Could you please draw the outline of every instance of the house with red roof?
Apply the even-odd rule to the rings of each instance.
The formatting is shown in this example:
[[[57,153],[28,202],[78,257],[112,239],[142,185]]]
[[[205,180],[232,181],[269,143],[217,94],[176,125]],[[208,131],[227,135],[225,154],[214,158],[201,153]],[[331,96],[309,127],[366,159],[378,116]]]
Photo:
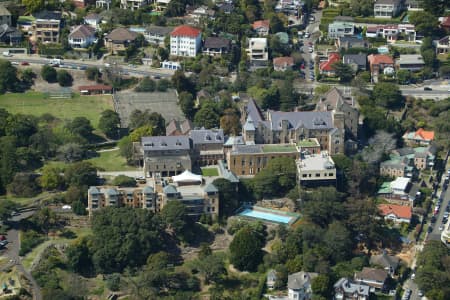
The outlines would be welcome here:
[[[384,218],[386,220],[391,220],[396,223],[410,223],[412,215],[412,209],[410,206],[406,206],[393,204],[380,204],[378,206],[380,213]]]
[[[433,140],[435,135],[434,131],[427,131],[420,127],[417,131],[413,132],[406,132],[402,137],[405,143],[410,146],[418,146],[418,145],[422,146],[426,145],[430,145]]]
[[[195,57],[198,53],[201,47],[201,30],[187,25],[182,25],[175,28],[170,34],[170,54],[174,56]]]
[[[269,20],[257,20],[259,21],[255,21],[252,25],[253,30],[260,36],[266,36],[269,34],[270,26],[269,27],[270,23]]]
[[[395,71],[394,66],[394,62],[393,58],[388,55],[382,54],[372,54],[367,57],[369,64],[373,82],[378,82],[378,76],[381,72],[381,74],[390,75],[394,74]]]
[[[333,68],[333,64],[340,62],[341,59],[339,54],[337,53],[330,53],[327,61],[324,61],[319,64],[319,71],[321,75],[330,76],[335,76],[335,69]]]
[[[273,66],[275,71],[283,71],[291,70],[294,65],[294,61],[293,57],[275,57],[277,58],[273,58]]]

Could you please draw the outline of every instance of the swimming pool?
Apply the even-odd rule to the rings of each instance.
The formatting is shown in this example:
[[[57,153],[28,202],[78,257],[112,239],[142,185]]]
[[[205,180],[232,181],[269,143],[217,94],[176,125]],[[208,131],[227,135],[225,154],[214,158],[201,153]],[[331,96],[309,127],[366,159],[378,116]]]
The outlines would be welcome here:
[[[247,208],[238,214],[240,216],[248,217],[265,220],[267,221],[279,223],[288,224],[295,217],[280,215],[268,212],[265,212]]]

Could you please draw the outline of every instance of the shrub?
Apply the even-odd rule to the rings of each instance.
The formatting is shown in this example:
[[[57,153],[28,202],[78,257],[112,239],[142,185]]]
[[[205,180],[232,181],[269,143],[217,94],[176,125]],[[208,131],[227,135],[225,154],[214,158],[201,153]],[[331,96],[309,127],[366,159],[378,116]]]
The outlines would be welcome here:
[[[144,77],[146,78],[143,78],[139,85],[135,88],[135,92],[154,92],[156,88],[156,84],[153,80],[148,77]]]
[[[22,256],[26,255],[28,253],[35,247],[41,243],[45,240],[44,236],[33,230],[29,230],[22,233],[20,239],[20,246],[19,255]]]
[[[115,177],[112,184],[120,187],[135,187],[136,185],[136,181],[134,178],[123,175],[118,175],[120,176]]]
[[[50,66],[46,65],[44,65],[41,70],[41,75],[44,80],[50,83],[51,82],[56,82],[57,78],[57,73],[56,69]]]
[[[57,80],[60,86],[64,87],[71,86],[73,81],[73,79],[71,75],[65,70],[59,70],[57,73]]]

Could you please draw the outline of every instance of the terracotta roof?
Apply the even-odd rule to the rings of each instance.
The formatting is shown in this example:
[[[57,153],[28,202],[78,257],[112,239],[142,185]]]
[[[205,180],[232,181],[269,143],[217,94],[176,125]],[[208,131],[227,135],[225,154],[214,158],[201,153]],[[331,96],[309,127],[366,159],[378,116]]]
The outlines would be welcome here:
[[[201,34],[201,30],[198,29],[190,26],[184,25],[182,25],[177,27],[171,32],[170,36],[186,36],[195,38],[196,37],[200,34]]]
[[[273,59],[273,65],[276,66],[281,66],[279,67],[288,66],[292,66],[294,65],[294,61],[293,57],[277,57]]]
[[[415,132],[415,136],[416,135],[420,137],[425,140],[434,140],[434,131],[427,131],[422,128],[420,128]]]
[[[111,87],[112,86],[99,84],[97,85],[84,86],[80,86],[77,88],[81,91],[83,90],[92,91],[99,91],[106,90],[110,90],[113,88]]]
[[[258,28],[262,27],[269,28],[270,22],[269,24],[269,20],[257,20],[259,21],[255,21],[252,25],[252,27],[255,31]]]
[[[444,17],[444,18],[440,25],[443,27],[450,27],[450,17]]]
[[[368,60],[371,65],[386,64],[394,64],[394,60],[390,56],[382,54],[372,54],[368,56]]]
[[[127,30],[129,29],[121,28],[116,28],[108,34],[105,38],[112,41],[117,42],[134,41],[138,35],[137,33]]]
[[[70,38],[85,38],[93,36],[95,33],[95,29],[92,28],[92,27],[85,25],[80,25],[73,29],[73,30],[69,35]]]
[[[382,215],[385,216],[390,214],[394,214],[397,218],[410,219],[411,219],[412,215],[411,207],[407,206],[398,205],[392,204],[380,204],[378,207]]]
[[[329,53],[328,59],[327,61],[320,63],[319,68],[322,71],[330,71],[334,70],[332,66],[335,63],[340,61],[340,57],[338,53],[331,53],[330,55]]]

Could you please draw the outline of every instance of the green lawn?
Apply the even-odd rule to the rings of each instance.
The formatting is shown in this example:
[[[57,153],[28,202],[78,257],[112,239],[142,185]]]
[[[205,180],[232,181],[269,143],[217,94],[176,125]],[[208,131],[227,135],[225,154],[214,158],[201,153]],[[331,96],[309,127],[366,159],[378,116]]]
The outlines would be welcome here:
[[[219,174],[217,168],[203,168],[201,169],[202,171],[202,175],[205,176],[219,176]]]
[[[119,150],[113,150],[115,151],[101,152],[100,151],[99,156],[88,160],[86,160],[90,162],[98,168],[107,171],[137,171],[138,169],[137,167],[127,166],[125,158],[119,155]]]
[[[0,96],[0,108],[4,108],[11,113],[17,113],[30,114],[39,116],[45,113],[49,113],[61,119],[73,119],[74,117],[83,116],[91,120],[94,127],[97,127],[101,112],[107,109],[113,109],[111,96],[107,95],[89,96],[81,96],[77,94],[71,99],[45,99],[44,93],[36,92],[28,92],[24,93],[8,93]]]
[[[263,148],[263,152],[293,152],[297,151],[295,146],[287,145],[264,145]]]
[[[11,200],[12,201],[16,203],[22,207],[25,207],[32,204],[32,203],[38,199],[44,200],[49,198],[53,196],[53,194],[46,192],[44,192],[34,197],[27,198],[23,197],[17,197],[12,195],[0,196],[0,200],[5,199]]]

